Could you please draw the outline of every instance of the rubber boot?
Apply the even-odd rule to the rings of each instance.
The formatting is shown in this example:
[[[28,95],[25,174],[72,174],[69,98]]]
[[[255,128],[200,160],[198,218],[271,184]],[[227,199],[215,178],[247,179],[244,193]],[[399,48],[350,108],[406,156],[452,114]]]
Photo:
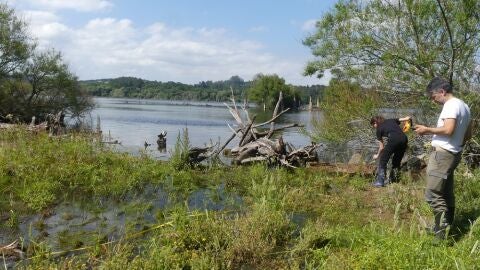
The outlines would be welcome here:
[[[446,223],[451,224],[449,225],[453,224],[454,219],[455,207],[448,207],[447,210],[446,214],[445,212],[445,217]]]
[[[448,231],[450,227],[450,225],[448,222],[446,218],[446,213],[444,212],[438,212],[434,214],[435,220],[435,222],[433,230],[436,239],[441,240],[445,240]]]
[[[385,170],[380,168],[378,168],[376,179],[377,180],[373,183],[374,187],[384,187],[385,185]]]

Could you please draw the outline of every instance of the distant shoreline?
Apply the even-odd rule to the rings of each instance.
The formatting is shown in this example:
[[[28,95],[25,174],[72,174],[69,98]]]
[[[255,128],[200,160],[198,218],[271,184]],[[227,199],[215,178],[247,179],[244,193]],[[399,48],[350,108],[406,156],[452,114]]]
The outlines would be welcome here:
[[[178,106],[185,106],[204,107],[225,108],[225,104],[231,104],[231,101],[206,101],[184,100],[178,100],[156,99],[130,98],[120,97],[107,97],[93,96],[94,100],[97,99],[105,99],[116,100],[120,101],[123,100],[125,102],[119,102],[116,104],[128,104],[155,105]],[[308,111],[308,105],[303,105],[296,110],[300,111]],[[258,108],[257,104],[253,103],[249,103],[247,108]],[[243,101],[236,101],[237,107],[243,107]],[[321,109],[314,107],[311,111],[318,111]]]
[[[105,99],[122,101],[124,102],[117,102],[117,104],[131,104],[152,105],[156,105],[179,106],[186,106],[207,107],[225,107],[224,103],[228,103],[228,101],[221,102],[219,101],[204,101],[182,100],[178,100],[156,99],[130,98],[120,97],[105,97],[93,96],[94,100],[97,99]],[[253,108],[257,106],[256,104],[249,104],[248,107]],[[237,104],[244,104],[239,102]]]

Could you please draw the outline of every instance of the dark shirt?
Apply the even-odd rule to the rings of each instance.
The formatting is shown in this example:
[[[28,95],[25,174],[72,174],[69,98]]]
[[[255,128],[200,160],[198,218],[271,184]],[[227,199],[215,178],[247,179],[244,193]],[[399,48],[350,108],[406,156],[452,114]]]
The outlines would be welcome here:
[[[400,127],[400,123],[399,119],[387,119],[377,127],[376,132],[376,136],[378,140],[382,140],[383,137],[389,137],[387,138],[398,137],[405,137],[405,135]]]

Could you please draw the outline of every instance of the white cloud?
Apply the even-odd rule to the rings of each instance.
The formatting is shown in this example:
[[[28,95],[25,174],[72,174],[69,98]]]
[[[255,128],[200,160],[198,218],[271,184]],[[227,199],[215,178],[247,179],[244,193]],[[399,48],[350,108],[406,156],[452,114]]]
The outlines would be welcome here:
[[[59,18],[55,13],[46,11],[32,10],[28,10],[23,12],[22,13],[23,17],[32,24],[41,24],[58,21],[60,19]]]
[[[54,39],[58,36],[67,31],[68,31],[68,27],[58,22],[60,18],[55,14],[51,12],[43,11],[23,11],[22,15],[29,24],[29,29],[32,34],[36,37],[41,40]]]
[[[69,9],[78,11],[87,12],[107,9],[113,7],[112,1],[108,0],[15,0],[12,2],[19,4],[23,4],[36,7],[42,9],[58,10],[63,9]]]
[[[196,83],[203,80],[224,80],[236,74],[249,81],[258,73],[271,74],[275,73],[285,78],[287,83],[300,84],[319,84],[319,80],[315,78],[306,78],[301,75],[306,59],[280,57],[267,52],[265,45],[255,41],[232,37],[230,32],[223,28],[196,28],[190,27],[174,28],[164,23],[158,22],[142,28],[136,27],[132,21],[126,19],[106,18],[99,18],[91,20],[82,26],[76,28],[63,24],[60,17],[53,12],[41,11],[24,11],[24,15],[30,23],[31,33],[38,38],[38,42],[41,49],[54,48],[62,52],[65,60],[80,79],[90,79],[109,78],[123,76],[133,76],[152,80],[167,81],[178,81],[186,83]]]
[[[303,23],[301,28],[302,30],[303,31],[310,32],[315,30],[315,28],[317,20],[315,19],[310,19],[312,20],[308,20]]]

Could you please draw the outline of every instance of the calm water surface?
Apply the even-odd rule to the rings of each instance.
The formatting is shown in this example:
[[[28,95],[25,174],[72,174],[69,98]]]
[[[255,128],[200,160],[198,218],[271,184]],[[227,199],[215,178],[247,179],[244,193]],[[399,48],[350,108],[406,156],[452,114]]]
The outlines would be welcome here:
[[[122,145],[115,146],[118,150],[137,154],[141,151],[145,151],[152,156],[162,159],[167,159],[176,141],[178,134],[187,127],[191,145],[200,147],[218,142],[222,144],[230,137],[232,133],[227,124],[235,128],[235,121],[223,103],[180,101],[149,100],[106,98],[95,98],[96,107],[92,113],[93,118],[100,117],[101,128],[105,136],[111,135],[112,140],[119,140]],[[311,128],[311,112],[304,111],[285,114],[278,119],[278,125],[293,123],[302,123],[307,129]],[[309,138],[300,133],[298,128],[292,128],[282,133],[284,140],[298,147],[304,146],[310,143]],[[167,149],[163,151],[158,151],[156,141],[158,136],[163,130],[167,131]],[[271,117],[271,113],[266,114],[255,109],[250,109],[250,115],[257,114],[257,123],[265,121]],[[234,140],[226,147],[235,147],[239,140]],[[144,146],[145,142],[152,145],[145,150]]]

